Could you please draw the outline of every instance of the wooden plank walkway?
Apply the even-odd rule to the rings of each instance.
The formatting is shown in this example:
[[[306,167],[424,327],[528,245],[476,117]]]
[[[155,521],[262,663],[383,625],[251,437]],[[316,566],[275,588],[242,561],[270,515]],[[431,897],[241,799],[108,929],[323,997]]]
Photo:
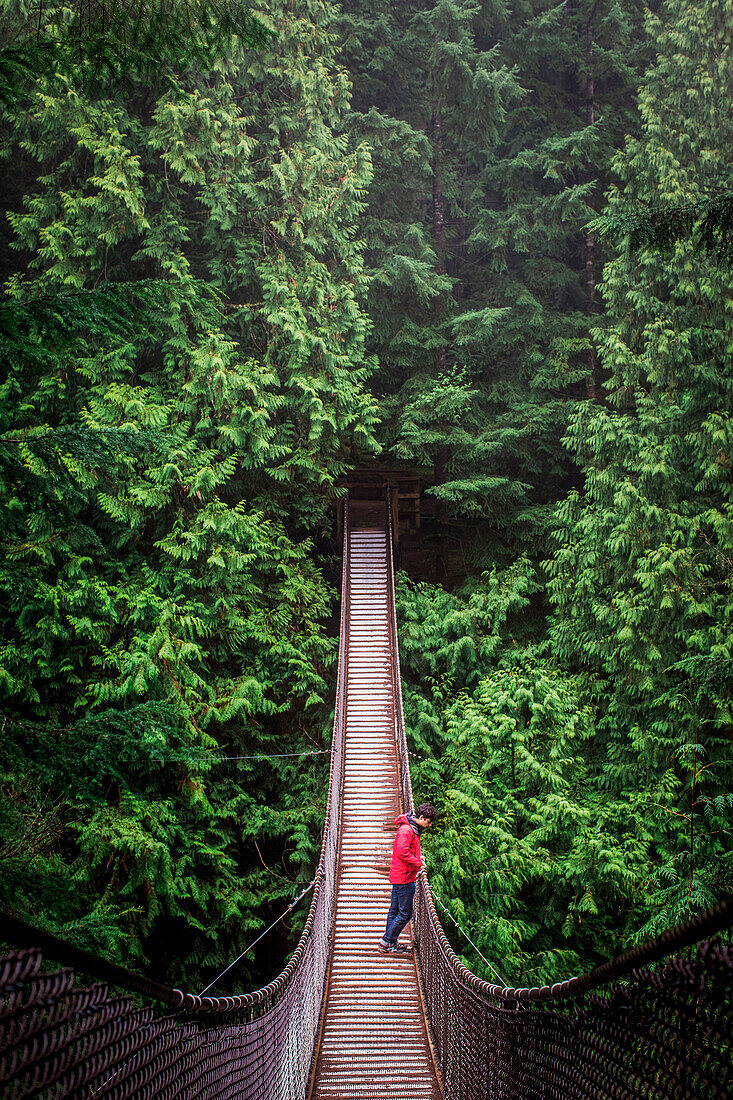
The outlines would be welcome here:
[[[382,955],[377,947],[385,926],[391,891],[388,874],[399,804],[392,657],[389,628],[387,535],[384,527],[352,526],[359,523],[359,506],[355,502],[349,540],[349,597],[343,806],[334,938],[322,1028],[311,1100],[382,1100],[438,1100],[441,1095],[430,1050],[413,955]],[[362,510],[362,519],[369,523],[367,508]]]

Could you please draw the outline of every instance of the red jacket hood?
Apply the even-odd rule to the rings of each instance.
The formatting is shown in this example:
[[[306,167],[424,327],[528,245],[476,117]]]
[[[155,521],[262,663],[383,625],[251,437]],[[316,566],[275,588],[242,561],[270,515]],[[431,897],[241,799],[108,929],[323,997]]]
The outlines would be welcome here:
[[[414,883],[422,863],[420,837],[412,828],[406,814],[401,814],[396,819],[397,832],[394,843],[392,860],[389,877],[389,882],[394,885]]]

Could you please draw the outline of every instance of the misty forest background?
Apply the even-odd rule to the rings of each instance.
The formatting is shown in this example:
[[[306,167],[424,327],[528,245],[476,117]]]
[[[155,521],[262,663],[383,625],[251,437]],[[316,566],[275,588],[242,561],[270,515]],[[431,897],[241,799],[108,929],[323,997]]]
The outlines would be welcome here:
[[[335,683],[339,565],[334,504],[348,471],[371,461],[424,468],[436,506],[425,536],[433,564],[422,577],[400,572],[397,598],[415,792],[445,813],[425,848],[435,891],[510,985],[566,978],[710,905],[732,888],[733,332],[730,229],[733,216],[733,20],[725,0],[429,0],[273,0],[255,11],[221,0],[182,5],[5,0],[0,43],[2,226],[0,489],[4,519],[0,573],[0,903],[67,939],[168,982],[196,988],[241,950],[311,878],[319,855]],[[307,901],[234,979],[249,989],[277,974],[305,919]],[[448,927],[455,948],[478,974],[489,975],[469,944]]]

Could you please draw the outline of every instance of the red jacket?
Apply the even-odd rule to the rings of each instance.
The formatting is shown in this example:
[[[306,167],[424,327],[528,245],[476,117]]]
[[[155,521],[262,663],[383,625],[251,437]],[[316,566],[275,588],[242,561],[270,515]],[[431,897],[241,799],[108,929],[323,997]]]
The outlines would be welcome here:
[[[420,839],[409,823],[406,815],[402,814],[396,819],[395,824],[398,828],[394,843],[392,860],[389,876],[390,884],[402,884],[414,882],[422,865]]]

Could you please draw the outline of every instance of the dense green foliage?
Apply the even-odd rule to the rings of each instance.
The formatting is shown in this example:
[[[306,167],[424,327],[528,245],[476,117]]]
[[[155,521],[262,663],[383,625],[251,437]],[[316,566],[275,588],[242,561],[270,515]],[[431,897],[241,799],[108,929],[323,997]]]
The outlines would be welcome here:
[[[564,446],[583,478],[555,507],[548,558],[540,564],[535,540],[527,545],[528,563],[470,582],[449,595],[437,589],[404,588],[402,598],[410,722],[419,754],[418,780],[447,810],[446,826],[430,862],[437,884],[480,948],[510,982],[533,983],[575,970],[708,906],[733,885],[730,836],[733,829],[732,693],[733,689],[733,505],[730,462],[733,401],[730,268],[724,253],[700,250],[695,225],[661,255],[656,247],[633,252],[627,246],[605,267],[602,292],[607,314],[592,330],[605,378],[603,401],[578,401],[570,405]],[[642,80],[639,98],[642,127],[617,156],[606,218],[622,225],[625,212],[684,202],[707,214],[701,201],[731,175],[733,31],[725,4],[670,4],[647,24],[659,55]],[[479,969],[484,966],[459,937],[455,943]]]
[[[358,303],[363,266],[353,227],[370,173],[369,155],[340,131],[348,84],[334,63],[320,4],[295,16],[272,8],[278,53],[232,47],[208,76],[195,70],[153,89],[142,79],[126,95],[76,92],[74,56],[5,120],[5,147],[13,246],[20,254],[1,313],[7,353],[2,412],[2,502],[7,521],[2,575],[4,638],[1,663],[6,723],[2,748],[3,900],[116,957],[154,960],[172,978],[226,958],[260,920],[262,904],[276,907],[313,868],[322,809],[327,756],[262,760],[219,759],[320,749],[328,726],[335,641],[328,632],[333,591],[314,557],[314,542],[329,531],[328,497],[356,446],[369,450],[376,410],[363,388],[365,317]]]
[[[442,580],[452,576],[448,539],[479,522],[474,567],[516,557],[528,540],[535,544],[545,536],[553,505],[574,474],[561,440],[576,399],[598,392],[599,378],[589,324],[597,308],[600,250],[586,225],[608,184],[611,156],[635,121],[633,91],[647,47],[637,3],[630,2],[477,4],[470,0],[412,1],[398,5],[345,0],[342,24],[344,58],[356,71],[353,127],[375,145],[375,177],[364,227],[372,276],[368,305],[375,322],[371,341],[381,363],[374,383],[384,395],[385,437],[398,457],[433,465],[438,506],[438,570]]]
[[[733,361],[729,207],[733,141],[733,31],[723,0],[670,0],[646,16],[633,0],[476,2],[272,0],[256,16],[225,1],[140,7],[130,28],[125,0],[94,9],[84,3],[5,10],[0,48],[1,167],[8,214],[2,230],[0,493],[4,522],[0,576],[0,902],[107,956],[195,985],[283,906],[313,874],[324,802],[334,675],[334,504],[347,471],[374,455],[424,466],[437,504],[423,535],[434,553],[430,582],[401,575],[398,594],[406,708],[417,792],[445,810],[425,849],[437,894],[505,980],[532,984],[572,973],[708,904],[732,887]],[[243,978],[257,982],[279,967],[272,948]],[[450,938],[479,973],[485,964],[454,928]],[[92,50],[105,12],[105,49]]]
[[[653,250],[619,257],[607,265],[603,289],[609,323],[598,333],[600,354],[609,374],[607,407],[584,407],[571,421],[567,442],[585,473],[584,494],[571,494],[560,508],[550,589],[557,609],[552,635],[558,659],[592,673],[595,692],[609,701],[599,708],[599,734],[624,786],[629,773],[648,790],[673,780],[675,798],[657,796],[666,817],[653,878],[671,916],[683,916],[688,905],[712,903],[724,868],[715,861],[719,832],[731,823],[724,796],[730,788],[730,708],[733,685],[733,599],[730,452],[733,393],[729,265],[696,253],[693,242],[682,238],[664,260]],[[610,194],[610,211],[628,202],[701,198],[732,172],[731,54],[733,31],[725,5],[709,4],[706,11],[670,4],[674,27],[653,19],[660,57],[642,87],[640,104],[645,127],[639,140],[629,140],[617,163],[620,183]],[[682,98],[673,122],[669,108],[676,94]],[[712,163],[709,149],[721,150]]]

